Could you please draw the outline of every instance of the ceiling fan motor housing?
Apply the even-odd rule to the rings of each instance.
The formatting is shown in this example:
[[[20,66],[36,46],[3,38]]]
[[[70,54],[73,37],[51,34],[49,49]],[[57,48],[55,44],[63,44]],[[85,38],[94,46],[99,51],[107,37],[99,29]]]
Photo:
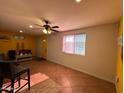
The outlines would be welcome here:
[[[44,28],[48,30],[49,27],[50,29],[50,26],[48,25],[43,25]]]

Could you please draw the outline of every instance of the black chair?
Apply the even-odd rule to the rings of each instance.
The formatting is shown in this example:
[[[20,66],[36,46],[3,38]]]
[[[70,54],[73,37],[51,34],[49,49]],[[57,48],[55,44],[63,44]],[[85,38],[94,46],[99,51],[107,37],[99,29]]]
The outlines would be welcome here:
[[[16,93],[25,86],[28,85],[28,89],[30,90],[30,69],[26,67],[23,67],[19,65],[17,65],[17,62],[13,61],[4,61],[0,60],[0,93],[2,93],[2,91],[5,91],[11,93]],[[4,90],[2,87],[4,78],[5,79],[10,79],[11,83],[11,84],[5,87]],[[28,81],[22,86],[20,86],[20,81],[21,79],[26,80]],[[19,88],[15,91],[14,90],[14,83],[17,82],[18,80],[18,84]],[[26,79],[21,77],[22,74],[25,74],[23,73],[27,73],[27,78]],[[9,90],[6,89],[9,87],[11,87],[11,89]]]
[[[15,60],[16,58],[16,50],[9,50],[8,53],[9,60]]]

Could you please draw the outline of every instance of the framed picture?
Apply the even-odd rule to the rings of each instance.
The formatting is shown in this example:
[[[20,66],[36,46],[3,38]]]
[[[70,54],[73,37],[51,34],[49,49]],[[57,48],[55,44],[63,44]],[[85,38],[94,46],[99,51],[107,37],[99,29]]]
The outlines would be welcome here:
[[[119,36],[118,39],[118,44],[121,48],[121,55],[120,53],[121,57],[123,63],[123,34]]]
[[[22,35],[14,35],[14,38],[20,40],[26,38]]]
[[[10,40],[10,37],[7,35],[0,35],[0,41],[6,41]]]

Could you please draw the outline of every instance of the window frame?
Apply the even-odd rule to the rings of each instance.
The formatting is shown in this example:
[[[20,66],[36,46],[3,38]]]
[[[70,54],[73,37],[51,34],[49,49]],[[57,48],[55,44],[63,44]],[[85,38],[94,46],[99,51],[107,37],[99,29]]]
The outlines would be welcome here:
[[[86,54],[86,41],[87,36],[86,33],[77,33],[75,34],[69,34],[63,35],[62,40],[62,53],[63,53],[67,54],[72,55],[85,56]],[[80,54],[76,54],[75,51],[75,36],[78,35],[85,35],[85,42],[84,43],[85,45],[81,44],[83,45],[81,46],[85,48],[84,50],[84,53]],[[64,40],[64,37],[71,36],[73,35],[74,37],[74,49],[72,53],[65,52],[63,49],[64,43],[63,44]],[[83,43],[83,42],[82,41],[82,43]],[[83,52],[83,51],[82,50],[82,52]]]

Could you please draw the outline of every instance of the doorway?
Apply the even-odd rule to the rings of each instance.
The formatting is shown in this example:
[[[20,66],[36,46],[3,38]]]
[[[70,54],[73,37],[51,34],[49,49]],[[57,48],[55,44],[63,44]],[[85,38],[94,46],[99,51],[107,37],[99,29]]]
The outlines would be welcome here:
[[[42,40],[41,47],[41,57],[46,60],[47,58],[47,42],[46,38]]]

